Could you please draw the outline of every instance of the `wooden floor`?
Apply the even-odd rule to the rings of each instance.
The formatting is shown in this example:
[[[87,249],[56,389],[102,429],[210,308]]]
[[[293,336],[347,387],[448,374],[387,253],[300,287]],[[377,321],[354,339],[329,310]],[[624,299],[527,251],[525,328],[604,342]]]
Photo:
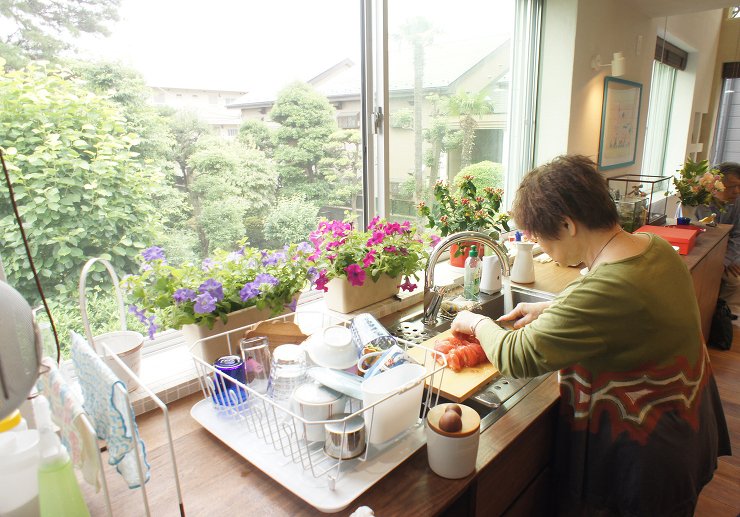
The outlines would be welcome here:
[[[730,432],[733,455],[720,458],[718,469],[715,473],[713,480],[702,490],[696,511],[695,517],[740,517],[740,329],[735,327],[733,345],[730,350],[724,351],[709,347],[709,353],[722,400],[725,414]]]

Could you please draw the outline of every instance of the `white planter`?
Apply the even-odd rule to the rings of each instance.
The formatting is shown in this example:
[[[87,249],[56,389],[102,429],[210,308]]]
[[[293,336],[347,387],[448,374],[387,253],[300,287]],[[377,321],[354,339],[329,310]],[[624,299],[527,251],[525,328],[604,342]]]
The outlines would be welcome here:
[[[228,314],[228,320],[226,325],[218,318],[212,330],[204,325],[187,324],[182,327],[183,336],[188,349],[199,340],[223,333],[227,333],[222,336],[204,341],[192,348],[191,353],[201,358],[207,363],[212,364],[219,358],[228,355],[240,355],[239,343],[243,337],[244,331],[243,327],[269,319],[271,314],[271,309],[260,310],[255,307],[248,307]],[[289,313],[290,309],[286,309],[284,313]]]
[[[697,220],[696,214],[697,206],[693,206],[689,205],[681,204],[681,217],[686,217],[691,219],[692,220]]]
[[[328,309],[344,314],[349,313],[398,294],[401,277],[392,278],[383,273],[375,283],[368,276],[362,286],[353,286],[344,278],[334,278],[327,285],[328,291],[323,295]]]

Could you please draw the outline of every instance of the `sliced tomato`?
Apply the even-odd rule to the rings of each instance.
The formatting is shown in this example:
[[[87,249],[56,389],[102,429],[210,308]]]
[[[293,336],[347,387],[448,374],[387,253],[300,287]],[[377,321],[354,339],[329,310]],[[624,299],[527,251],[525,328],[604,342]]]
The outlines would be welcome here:
[[[478,364],[482,363],[489,362],[489,361],[483,349],[480,344],[472,344],[471,347],[475,352],[478,357]]]
[[[455,372],[459,372],[464,366],[464,361],[461,356],[459,349],[455,349],[450,351],[447,355],[447,362],[449,367]]]
[[[463,353],[466,366],[471,367],[477,365],[479,361],[478,357],[475,351],[471,345],[470,345],[459,348],[459,350]]]

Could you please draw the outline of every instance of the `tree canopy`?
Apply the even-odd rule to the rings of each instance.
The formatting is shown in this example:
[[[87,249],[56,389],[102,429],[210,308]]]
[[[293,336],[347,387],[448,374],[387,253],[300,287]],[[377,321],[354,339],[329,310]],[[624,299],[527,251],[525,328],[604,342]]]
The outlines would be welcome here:
[[[42,2],[35,0],[0,0],[0,55],[6,59],[8,68],[19,69],[34,60],[54,61],[61,51],[71,47],[70,40],[84,33],[108,36],[109,31],[105,23],[119,20],[118,10],[121,0],[46,0]]]

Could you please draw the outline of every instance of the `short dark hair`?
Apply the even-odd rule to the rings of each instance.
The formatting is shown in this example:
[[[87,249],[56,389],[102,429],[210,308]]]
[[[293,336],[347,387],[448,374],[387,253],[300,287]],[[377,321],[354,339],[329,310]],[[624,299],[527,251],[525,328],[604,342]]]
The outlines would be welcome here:
[[[619,218],[614,201],[610,195],[606,179],[598,172],[596,164],[588,157],[580,155],[562,155],[548,163],[534,169],[525,175],[517,191],[511,213],[518,227],[536,236],[554,240],[558,239],[566,216],[590,229],[609,229],[619,223]]]
[[[735,175],[740,180],[740,164],[735,162],[723,162],[713,167],[716,169],[723,175],[728,175],[726,174]]]

